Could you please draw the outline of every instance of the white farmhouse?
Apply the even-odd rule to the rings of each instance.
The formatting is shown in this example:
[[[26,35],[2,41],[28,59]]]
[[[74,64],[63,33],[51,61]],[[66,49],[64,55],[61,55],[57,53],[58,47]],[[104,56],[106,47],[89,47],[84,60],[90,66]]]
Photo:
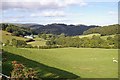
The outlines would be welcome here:
[[[24,36],[24,38],[33,39],[33,35],[29,35],[31,36]]]

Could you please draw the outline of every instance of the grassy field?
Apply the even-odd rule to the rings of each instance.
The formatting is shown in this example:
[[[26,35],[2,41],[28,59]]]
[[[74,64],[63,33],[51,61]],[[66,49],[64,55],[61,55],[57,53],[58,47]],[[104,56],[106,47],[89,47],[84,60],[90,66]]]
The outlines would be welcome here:
[[[3,71],[4,73],[9,75],[9,72],[11,68],[9,68],[12,60],[16,60],[24,64],[29,67],[31,67],[37,70],[38,70],[39,74],[40,77],[44,77],[61,78],[75,78],[79,77],[84,78],[117,78],[118,76],[118,65],[117,63],[113,63],[112,60],[113,57],[117,59],[118,59],[118,53],[117,49],[107,49],[89,48],[66,48],[48,49],[34,49],[24,48],[20,48],[8,47],[6,46],[2,48],[6,51],[7,51],[5,56],[6,56],[8,60],[7,62],[3,64]]]
[[[102,36],[100,34],[94,33],[94,34],[82,35],[79,36],[79,38],[85,38],[83,37],[91,38],[93,38],[91,37],[95,35],[96,36],[100,36],[102,39],[107,40],[108,37],[114,37],[116,35],[112,35]]]
[[[79,36],[79,38],[85,38],[83,37],[93,38],[91,37],[95,35],[96,36],[101,36],[101,34],[95,33],[94,34],[82,35]]]
[[[29,42],[26,44],[31,44],[33,46],[39,46],[37,45],[41,46],[45,46],[46,44],[46,42],[42,40],[43,41],[37,41]]]
[[[39,46],[37,45],[42,46],[46,46],[46,41],[45,40],[40,38],[36,35],[34,39],[36,41],[26,43],[29,44],[31,44],[33,46]]]

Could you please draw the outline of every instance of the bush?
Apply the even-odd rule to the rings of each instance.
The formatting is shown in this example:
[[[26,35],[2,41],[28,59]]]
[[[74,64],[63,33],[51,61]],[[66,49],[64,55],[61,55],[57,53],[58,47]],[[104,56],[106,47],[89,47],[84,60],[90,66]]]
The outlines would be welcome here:
[[[21,79],[26,78],[38,78],[37,73],[38,72],[32,69],[33,68],[28,68],[23,65],[24,64],[19,63],[16,61],[12,61],[13,69],[11,73],[11,78],[14,79],[18,79],[19,80],[19,78],[23,78]]]
[[[24,47],[27,48],[32,48],[34,47],[30,44],[28,44]]]
[[[33,48],[46,49],[59,48],[64,48],[66,46],[58,46],[54,45],[51,45],[47,46],[41,46],[37,47],[39,46],[34,46]]]
[[[26,47],[27,43],[25,41],[21,40],[12,39],[12,46],[19,47]]]

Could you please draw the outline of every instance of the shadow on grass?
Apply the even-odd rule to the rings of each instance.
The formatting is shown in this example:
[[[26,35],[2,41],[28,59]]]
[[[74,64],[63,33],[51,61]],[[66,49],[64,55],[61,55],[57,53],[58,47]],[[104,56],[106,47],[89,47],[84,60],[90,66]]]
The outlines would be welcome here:
[[[78,76],[72,73],[62,70],[52,67],[45,65],[41,63],[39,63],[35,61],[28,59],[22,56],[21,56],[11,53],[4,51],[2,57],[3,57],[3,61],[5,58],[5,62],[4,60],[2,66],[3,67],[2,70],[3,74],[9,75],[10,77],[10,73],[12,70],[12,66],[11,61],[14,61],[15,60],[23,64],[27,67],[32,68],[38,71],[38,75],[40,78],[49,79],[50,80],[50,78],[53,80],[53,78],[57,78],[68,79],[66,78],[71,79],[81,78],[79,77],[81,76]]]

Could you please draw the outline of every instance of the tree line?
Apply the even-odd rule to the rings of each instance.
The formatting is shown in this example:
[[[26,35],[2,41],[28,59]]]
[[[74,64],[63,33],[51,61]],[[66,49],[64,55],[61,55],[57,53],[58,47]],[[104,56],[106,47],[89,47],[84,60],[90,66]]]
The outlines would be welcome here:
[[[26,41],[22,40],[18,40],[14,38],[11,40],[13,41],[7,40],[5,44],[7,46],[11,46],[21,48],[32,48],[32,45],[26,43]]]
[[[53,39],[52,37],[52,39],[47,41],[46,44],[50,46],[51,45],[55,45],[67,47],[74,47],[81,48],[79,47],[84,48],[119,48],[120,40],[120,35],[118,34],[117,34],[113,37],[109,37],[111,36],[107,37],[107,39],[106,40],[101,38],[100,36],[95,36],[95,35],[91,37],[93,38],[85,37],[84,38],[74,37],[66,36],[62,35],[58,37]]]
[[[52,37],[47,38],[49,37],[44,38],[44,37],[42,38],[46,39],[46,46],[39,46],[41,45],[33,46],[31,45],[26,43],[26,41],[13,39],[12,39],[11,43],[8,39],[5,44],[8,45],[16,47],[32,48],[44,49],[57,48],[71,47],[84,48],[120,48],[120,34],[117,34],[113,37],[108,36],[107,39],[100,38],[102,37],[100,36],[93,35],[92,38],[88,37],[84,37],[82,38],[76,37],[66,36],[63,34],[62,34],[58,36],[51,35]],[[46,35],[45,33],[44,35]]]

